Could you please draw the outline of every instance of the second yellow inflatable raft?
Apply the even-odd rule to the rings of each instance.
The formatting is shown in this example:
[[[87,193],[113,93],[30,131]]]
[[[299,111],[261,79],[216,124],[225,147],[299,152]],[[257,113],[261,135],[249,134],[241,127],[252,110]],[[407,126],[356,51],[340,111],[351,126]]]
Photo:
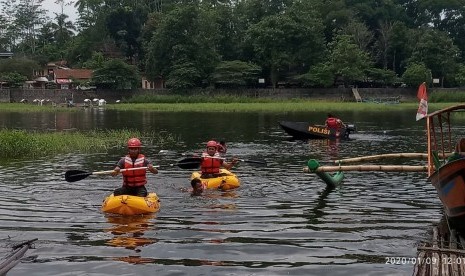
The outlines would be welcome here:
[[[191,180],[195,178],[199,178],[205,186],[209,189],[217,189],[228,190],[236,188],[240,186],[240,182],[236,175],[225,169],[221,169],[218,177],[208,178],[202,178],[200,172],[193,172],[191,176]]]

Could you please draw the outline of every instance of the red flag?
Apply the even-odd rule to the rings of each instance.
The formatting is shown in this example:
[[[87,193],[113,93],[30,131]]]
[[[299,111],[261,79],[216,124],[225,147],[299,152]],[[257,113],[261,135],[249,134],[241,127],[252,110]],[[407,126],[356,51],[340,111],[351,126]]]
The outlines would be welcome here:
[[[419,100],[421,101],[423,99],[427,101],[428,99],[427,95],[426,86],[425,82],[424,82],[419,86],[417,94],[418,101]]]
[[[425,117],[426,117],[428,110],[428,106],[427,102],[428,98],[427,94],[426,85],[424,81],[418,88],[417,97],[420,101],[419,107],[417,111],[416,118],[417,121]]]

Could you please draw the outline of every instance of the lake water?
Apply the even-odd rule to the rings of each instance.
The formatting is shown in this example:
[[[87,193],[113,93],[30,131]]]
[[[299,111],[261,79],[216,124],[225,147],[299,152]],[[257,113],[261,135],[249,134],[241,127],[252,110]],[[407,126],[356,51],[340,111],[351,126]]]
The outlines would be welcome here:
[[[322,161],[367,155],[398,152],[426,152],[424,122],[415,122],[416,109],[403,112],[350,112],[337,114],[348,122],[355,123],[358,129],[350,141],[330,142],[325,140],[291,141],[278,125],[278,120],[325,122],[325,113],[187,113],[127,112],[94,109],[70,113],[31,114],[0,113],[0,125],[10,128],[58,131],[126,128],[171,133],[181,141],[175,145],[147,147],[143,152],[161,166],[159,175],[149,175],[148,189],[157,192],[161,199],[161,210],[152,216],[134,217],[108,217],[100,211],[101,202],[115,188],[121,185],[121,178],[108,176],[92,176],[74,183],[64,181],[64,172],[70,169],[80,169],[90,171],[110,170],[125,152],[124,148],[90,154],[71,153],[34,160],[1,162],[0,170],[0,257],[6,255],[13,243],[36,238],[35,247],[27,252],[23,261],[13,268],[7,275],[412,275],[413,264],[395,265],[386,263],[386,257],[415,257],[417,244],[429,239],[432,226],[442,218],[442,209],[433,187],[427,182],[425,173],[348,172],[342,185],[331,191],[316,175],[301,172],[310,157]],[[233,170],[243,183],[239,189],[230,192],[210,191],[201,196],[192,196],[188,193],[190,172],[169,165],[182,158],[182,154],[202,151],[206,141],[212,138],[225,139],[228,145],[228,155],[246,159],[266,159],[268,167],[258,167],[244,162]],[[425,160],[383,160],[377,164],[424,165]]]

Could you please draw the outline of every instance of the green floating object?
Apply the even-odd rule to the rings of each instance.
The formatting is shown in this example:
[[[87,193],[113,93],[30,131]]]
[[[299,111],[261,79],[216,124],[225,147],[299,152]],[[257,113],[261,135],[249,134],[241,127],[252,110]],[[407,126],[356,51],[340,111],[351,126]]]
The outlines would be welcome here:
[[[307,163],[307,165],[310,171],[313,172],[323,180],[328,186],[333,187],[337,186],[338,185],[343,181],[344,177],[344,173],[341,171],[337,172],[332,175],[330,173],[324,172],[318,172],[317,170],[320,166],[319,162],[318,161],[314,159],[310,159]]]
[[[310,159],[307,164],[308,167],[310,171],[314,172],[319,166],[320,166],[318,161],[314,159]]]

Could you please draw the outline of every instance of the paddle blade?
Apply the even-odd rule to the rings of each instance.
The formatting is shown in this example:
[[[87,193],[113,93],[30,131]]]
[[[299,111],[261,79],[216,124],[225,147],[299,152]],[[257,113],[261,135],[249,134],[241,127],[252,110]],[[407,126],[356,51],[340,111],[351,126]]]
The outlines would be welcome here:
[[[185,158],[177,162],[177,166],[181,168],[182,169],[195,169],[199,168],[202,160],[200,157],[188,157],[190,158]]]
[[[89,172],[87,172],[79,170],[70,170],[65,173],[65,180],[68,182],[75,182],[86,178],[93,173]]]

